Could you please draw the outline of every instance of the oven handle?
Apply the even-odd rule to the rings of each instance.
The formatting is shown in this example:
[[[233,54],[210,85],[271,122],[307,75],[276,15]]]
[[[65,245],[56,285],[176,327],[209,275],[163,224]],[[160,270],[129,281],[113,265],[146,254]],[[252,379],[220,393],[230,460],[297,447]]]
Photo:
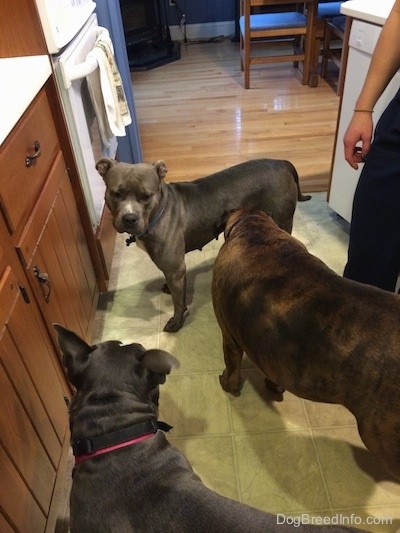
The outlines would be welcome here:
[[[91,57],[82,63],[75,65],[68,65],[62,61],[59,62],[60,71],[62,76],[64,87],[65,89],[69,89],[71,87],[72,81],[84,78],[93,72],[98,68],[98,63],[97,58]]]

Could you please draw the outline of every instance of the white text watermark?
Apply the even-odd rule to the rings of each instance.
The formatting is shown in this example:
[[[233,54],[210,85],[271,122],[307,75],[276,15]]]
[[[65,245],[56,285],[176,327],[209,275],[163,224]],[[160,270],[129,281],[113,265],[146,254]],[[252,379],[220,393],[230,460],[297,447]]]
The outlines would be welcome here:
[[[288,516],[281,514],[277,514],[277,524],[280,525],[284,524],[291,525],[294,527],[299,527],[302,525],[331,525],[350,526],[373,525],[391,525],[393,522],[393,518],[389,516],[375,517],[377,516],[368,516],[362,517],[353,513],[348,515],[345,515],[340,513],[329,516],[313,516],[307,513],[303,513],[296,516]]]

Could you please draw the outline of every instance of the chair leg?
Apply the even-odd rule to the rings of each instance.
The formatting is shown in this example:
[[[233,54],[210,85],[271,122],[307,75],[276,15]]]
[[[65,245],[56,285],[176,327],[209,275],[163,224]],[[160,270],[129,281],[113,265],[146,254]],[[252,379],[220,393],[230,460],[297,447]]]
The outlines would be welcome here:
[[[303,42],[302,44],[303,36],[297,36],[294,38],[293,45],[293,50],[295,54],[297,51],[298,50],[304,46],[304,44]],[[293,63],[293,67],[296,68],[300,67],[299,66],[299,61],[294,61]]]
[[[250,65],[247,63],[244,68],[244,75],[245,89],[249,89],[250,87]]]
[[[244,73],[244,83],[245,89],[249,89],[250,87],[250,41],[244,37],[243,38],[243,54],[241,55],[242,59],[242,65]]]
[[[317,2],[307,3],[307,33],[305,37],[305,48],[304,52],[305,54],[302,83],[307,84],[312,87],[316,87],[318,84],[318,75],[317,66],[315,60],[315,50],[317,42]]]
[[[328,24],[326,25],[323,49],[321,67],[321,76],[322,78],[326,78],[327,72],[327,68],[329,56],[329,54],[328,50],[330,49],[331,35],[331,31]]]

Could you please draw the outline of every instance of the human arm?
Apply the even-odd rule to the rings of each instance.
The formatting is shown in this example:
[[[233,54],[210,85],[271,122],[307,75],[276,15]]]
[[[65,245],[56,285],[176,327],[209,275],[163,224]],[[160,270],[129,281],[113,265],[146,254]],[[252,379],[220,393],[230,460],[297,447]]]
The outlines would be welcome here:
[[[372,56],[370,65],[361,91],[355,105],[355,111],[343,138],[345,158],[352,167],[358,169],[358,164],[369,151],[373,132],[373,117],[372,112],[377,101],[394,75],[400,67],[400,41],[399,37],[400,27],[400,0],[396,0],[383,28]],[[361,152],[356,152],[356,145],[361,141]]]

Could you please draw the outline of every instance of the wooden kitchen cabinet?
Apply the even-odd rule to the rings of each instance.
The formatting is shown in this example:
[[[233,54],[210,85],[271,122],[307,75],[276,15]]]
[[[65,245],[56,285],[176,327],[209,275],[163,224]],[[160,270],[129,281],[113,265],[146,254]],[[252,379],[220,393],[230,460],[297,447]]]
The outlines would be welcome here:
[[[0,298],[2,305],[0,344],[0,384],[1,392],[0,427],[1,444],[0,455],[0,500],[2,509],[12,526],[19,531],[44,531],[49,516],[50,508],[61,458],[68,445],[68,413],[64,398],[70,395],[69,388],[60,368],[55,367],[60,364],[54,356],[54,352],[32,293],[26,302],[20,291],[17,274],[8,266],[3,274],[0,284]]]
[[[51,166],[57,154],[61,149],[52,115],[50,104],[46,92],[41,91],[2,146],[0,154],[0,209],[8,226],[10,234],[15,242],[19,237],[43,188]],[[27,158],[35,158],[27,161]]]
[[[0,445],[0,531],[37,532],[54,531],[57,516],[58,498],[63,483],[69,447],[68,412],[66,403],[72,392],[60,360],[53,323],[58,322],[89,340],[99,293],[91,251],[96,245],[90,242],[85,231],[88,215],[76,193],[79,182],[60,118],[54,81],[50,78],[0,147]]]
[[[0,389],[0,526],[0,531],[39,532],[55,524],[58,487],[65,473],[66,456],[69,448],[68,413],[65,399],[70,397],[71,391],[59,360],[58,354],[49,335],[38,306],[11,242],[7,237],[8,232],[4,220],[0,217]]]
[[[83,337],[87,336],[87,328],[93,313],[93,306],[97,292],[96,280],[90,259],[72,190],[64,159],[60,151],[56,158],[45,185],[20,239],[16,244],[22,263],[26,269],[29,281],[44,316],[49,326],[56,321],[75,331]],[[56,338],[55,332],[52,328],[50,332]]]
[[[52,117],[50,102],[45,88],[39,93],[4,144],[0,154],[0,209],[7,225],[11,240],[19,255],[22,264],[26,269],[30,285],[36,297],[50,334],[56,339],[52,323],[58,322],[86,338],[97,305],[98,293],[97,281],[71,182],[71,178],[57,134],[57,129]]]

